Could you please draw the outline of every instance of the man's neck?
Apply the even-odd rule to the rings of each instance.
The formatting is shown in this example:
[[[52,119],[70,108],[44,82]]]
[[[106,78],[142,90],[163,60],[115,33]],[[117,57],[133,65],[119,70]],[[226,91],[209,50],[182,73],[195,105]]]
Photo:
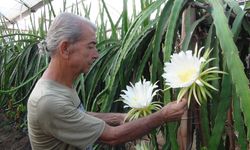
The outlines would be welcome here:
[[[71,88],[73,87],[73,82],[76,77],[72,75],[72,70],[66,65],[59,61],[61,60],[54,60],[52,59],[48,67],[44,73],[42,77],[42,78],[46,79],[53,80],[59,83],[67,86]]]

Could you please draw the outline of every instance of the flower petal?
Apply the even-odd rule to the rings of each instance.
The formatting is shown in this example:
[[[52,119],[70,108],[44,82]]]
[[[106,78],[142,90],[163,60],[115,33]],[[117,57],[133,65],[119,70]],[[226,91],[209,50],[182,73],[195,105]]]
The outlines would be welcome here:
[[[126,90],[122,90],[123,94],[120,94],[120,95],[122,98],[124,103],[128,105],[129,107],[134,108],[143,108],[148,107],[151,103],[153,98],[159,90],[157,90],[158,86],[155,84],[157,83],[153,84],[149,81],[147,81],[144,79],[141,81],[139,81],[134,84],[130,83],[131,86],[126,86]]]

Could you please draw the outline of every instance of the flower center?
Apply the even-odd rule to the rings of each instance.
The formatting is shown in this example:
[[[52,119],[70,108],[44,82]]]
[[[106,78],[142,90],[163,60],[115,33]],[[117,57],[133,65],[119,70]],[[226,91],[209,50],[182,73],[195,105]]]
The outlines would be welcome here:
[[[195,68],[193,67],[189,68],[188,68],[177,73],[178,76],[181,82],[189,82],[193,77],[196,72]]]
[[[134,96],[133,98],[132,96],[132,100],[136,101],[140,99],[136,96]]]

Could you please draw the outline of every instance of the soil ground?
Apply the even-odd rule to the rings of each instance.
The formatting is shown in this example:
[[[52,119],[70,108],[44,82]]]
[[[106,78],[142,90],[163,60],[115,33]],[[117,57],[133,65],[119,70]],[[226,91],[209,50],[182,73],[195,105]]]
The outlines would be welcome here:
[[[0,112],[0,150],[31,150],[31,148],[29,140],[27,133],[17,130],[11,125],[10,121],[6,118],[4,114]]]

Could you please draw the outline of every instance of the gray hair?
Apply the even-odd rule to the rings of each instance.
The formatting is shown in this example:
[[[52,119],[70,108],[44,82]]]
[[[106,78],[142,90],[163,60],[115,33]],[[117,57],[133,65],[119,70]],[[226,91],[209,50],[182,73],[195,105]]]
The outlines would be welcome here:
[[[49,56],[53,56],[54,55],[56,50],[58,47],[59,43],[63,40],[68,40],[70,44],[73,44],[81,39],[84,34],[82,29],[82,25],[85,24],[90,25],[96,32],[96,26],[91,22],[87,19],[83,17],[69,13],[65,13],[62,13],[56,17],[49,29],[47,35],[46,39],[42,41],[38,44],[39,52],[43,54],[47,53]]]

